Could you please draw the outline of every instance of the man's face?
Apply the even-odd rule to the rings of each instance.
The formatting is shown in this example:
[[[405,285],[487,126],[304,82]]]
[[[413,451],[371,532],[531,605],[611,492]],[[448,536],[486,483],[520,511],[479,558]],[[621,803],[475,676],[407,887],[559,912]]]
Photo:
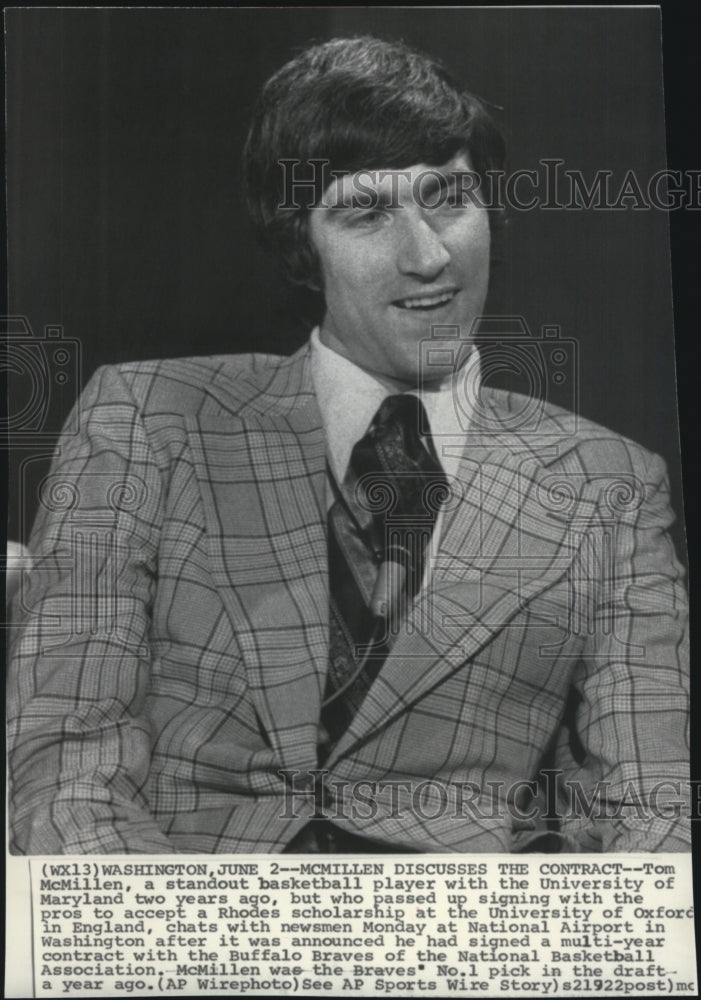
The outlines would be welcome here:
[[[431,336],[432,326],[457,327],[454,341],[442,337],[437,345],[446,361],[430,365],[429,379],[450,375],[469,356],[468,336],[474,319],[482,314],[488,286],[490,235],[487,211],[468,197],[450,196],[455,184],[460,191],[459,173],[471,170],[468,158],[462,153],[438,169],[421,164],[403,170],[363,171],[337,179],[326,190],[322,205],[311,210],[309,235],[319,257],[326,310],[321,329],[321,341],[365,370],[415,385],[422,376],[420,342]],[[454,361],[447,360],[452,349]]]

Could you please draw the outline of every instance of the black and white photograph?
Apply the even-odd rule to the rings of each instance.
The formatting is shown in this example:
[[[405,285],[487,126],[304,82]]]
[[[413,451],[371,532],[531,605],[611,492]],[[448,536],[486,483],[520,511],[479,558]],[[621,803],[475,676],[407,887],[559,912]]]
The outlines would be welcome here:
[[[17,893],[33,995],[297,993],[520,995],[521,988],[552,996],[696,990],[690,857],[694,788],[690,780],[688,578],[675,365],[669,218],[701,207],[699,173],[668,166],[659,7],[6,8],[8,308],[5,324],[9,456],[7,588],[8,886]]]

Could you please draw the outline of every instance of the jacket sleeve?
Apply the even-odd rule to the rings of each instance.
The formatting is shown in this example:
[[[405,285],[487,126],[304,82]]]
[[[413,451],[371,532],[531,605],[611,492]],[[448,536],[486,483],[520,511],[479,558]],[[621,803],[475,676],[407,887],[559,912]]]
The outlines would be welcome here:
[[[690,849],[687,602],[680,567],[668,529],[674,518],[669,501],[669,486],[663,460],[650,454],[644,471],[630,495],[625,487],[608,492],[608,508],[592,543],[585,539],[577,570],[580,580],[587,580],[588,609],[582,607],[581,593],[575,613],[588,632],[584,655],[574,672],[576,710],[570,741],[561,741],[557,765],[563,770],[564,812],[560,827],[566,842],[562,850],[607,851],[680,851]]]
[[[26,854],[172,852],[172,846],[151,815],[146,795],[152,740],[143,708],[150,683],[149,614],[157,574],[156,560],[163,499],[162,474],[148,439],[140,412],[122,376],[114,368],[103,368],[94,376],[77,404],[81,416],[78,434],[63,433],[51,471],[40,487],[39,509],[30,544],[34,565],[16,600],[16,627],[8,681],[11,851]]]

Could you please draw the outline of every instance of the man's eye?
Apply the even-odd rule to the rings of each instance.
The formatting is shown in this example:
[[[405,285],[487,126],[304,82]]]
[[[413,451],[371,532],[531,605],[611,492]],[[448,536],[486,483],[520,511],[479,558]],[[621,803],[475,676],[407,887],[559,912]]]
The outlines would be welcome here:
[[[389,217],[387,212],[381,209],[367,209],[356,214],[353,220],[354,225],[368,227],[380,224]]]
[[[440,199],[437,204],[438,208],[452,209],[464,207],[457,191],[454,187],[450,187],[441,191]]]
[[[432,212],[436,212],[442,210],[460,208],[464,207],[463,201],[457,188],[454,183],[443,183],[427,192],[421,192],[421,204],[425,211]]]

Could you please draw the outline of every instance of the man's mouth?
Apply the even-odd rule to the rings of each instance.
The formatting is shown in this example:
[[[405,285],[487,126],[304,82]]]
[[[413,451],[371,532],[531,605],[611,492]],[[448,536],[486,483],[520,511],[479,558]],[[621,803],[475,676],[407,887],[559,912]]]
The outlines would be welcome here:
[[[398,308],[414,310],[429,310],[438,308],[445,305],[451,301],[457,293],[458,289],[449,289],[439,292],[430,295],[415,296],[394,300],[393,305]]]

